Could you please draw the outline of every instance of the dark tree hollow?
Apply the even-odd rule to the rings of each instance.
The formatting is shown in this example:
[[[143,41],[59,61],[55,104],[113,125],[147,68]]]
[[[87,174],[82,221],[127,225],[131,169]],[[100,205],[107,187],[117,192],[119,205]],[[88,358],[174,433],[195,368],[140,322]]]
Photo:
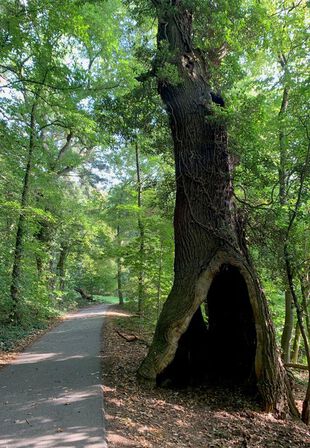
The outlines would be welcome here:
[[[255,368],[256,334],[254,317],[246,284],[237,267],[223,264],[214,278],[204,303],[196,311],[186,331],[180,338],[174,359],[157,378],[157,385],[169,385],[173,387],[181,387],[216,384],[231,386],[244,386],[248,389],[255,387]]]

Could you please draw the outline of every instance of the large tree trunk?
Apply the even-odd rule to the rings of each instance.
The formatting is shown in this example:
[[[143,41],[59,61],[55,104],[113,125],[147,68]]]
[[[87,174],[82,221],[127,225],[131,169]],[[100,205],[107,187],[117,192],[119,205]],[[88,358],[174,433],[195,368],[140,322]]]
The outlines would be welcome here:
[[[212,106],[207,66],[201,51],[194,49],[191,42],[191,13],[182,7],[182,2],[175,1],[176,8],[163,8],[167,2],[154,1],[158,8],[159,25],[158,34],[159,51],[168,41],[170,52],[169,62],[177,67],[180,79],[173,84],[167,79],[159,79],[159,91],[170,117],[170,123],[174,144],[176,179],[176,200],[174,220],[175,240],[175,274],[173,286],[161,313],[150,350],[138,371],[140,379],[153,384],[164,376],[170,374],[174,363],[186,363],[186,376],[214,378],[220,371],[228,382],[233,378],[255,382],[267,410],[283,414],[290,408],[292,413],[297,414],[285,372],[276,347],[274,331],[264,295],[246,249],[243,222],[236,212],[232,199],[233,189],[231,179],[232,164],[228,153],[226,129],[214,110],[218,106]],[[226,373],[221,364],[216,372],[216,361],[229,355],[229,365]],[[207,326],[203,321],[200,306],[206,302],[209,313]],[[174,372],[183,370],[178,365]],[[247,379],[242,373],[245,368]],[[230,329],[225,329],[227,323]]]

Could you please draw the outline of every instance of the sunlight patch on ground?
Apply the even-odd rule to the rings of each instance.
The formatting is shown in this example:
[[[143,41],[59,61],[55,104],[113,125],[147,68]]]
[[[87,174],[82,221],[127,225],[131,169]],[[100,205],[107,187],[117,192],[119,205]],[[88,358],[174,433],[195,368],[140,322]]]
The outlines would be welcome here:
[[[113,310],[108,310],[103,313],[105,316],[114,317],[131,317],[131,314],[124,312],[117,311]]]
[[[93,436],[90,433],[93,428],[77,427],[67,427],[65,432],[61,427],[55,428],[55,432],[42,437],[27,439],[16,441],[16,439],[12,439],[6,440],[6,446],[11,446],[15,448],[34,448],[38,447],[43,448],[51,448],[69,446],[73,447],[78,446],[85,446],[95,448],[103,448],[105,445],[101,437]],[[0,446],[1,444],[1,438],[0,440]]]
[[[75,313],[66,315],[66,319],[74,320],[76,319],[80,320],[87,319],[93,317],[95,317],[96,318],[105,316],[105,312],[101,310],[102,311],[98,311],[94,310],[93,311],[89,310],[84,310],[86,311],[80,311],[79,314],[77,314]]]
[[[15,364],[19,365],[24,364],[36,363],[44,361],[50,359],[56,358],[62,354],[60,353],[24,353],[21,358],[15,360],[14,363]]]
[[[112,446],[127,447],[136,447],[136,443],[128,439],[121,435],[114,432],[110,432],[108,438],[108,442],[112,444],[114,445]]]
[[[71,390],[65,391],[65,393],[53,398],[49,399],[47,402],[55,404],[60,404],[69,405],[72,403],[76,402],[80,402],[90,398],[91,397],[96,397],[98,394],[97,386],[95,386],[92,390],[90,389],[81,390],[74,392]]]

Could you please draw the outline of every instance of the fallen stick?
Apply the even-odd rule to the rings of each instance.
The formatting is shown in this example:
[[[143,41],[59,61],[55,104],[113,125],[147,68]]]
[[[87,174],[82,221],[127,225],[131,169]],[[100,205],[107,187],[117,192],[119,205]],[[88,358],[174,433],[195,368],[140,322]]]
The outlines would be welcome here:
[[[115,329],[115,331],[117,334],[128,342],[132,342],[136,341],[144,344],[148,347],[149,347],[149,343],[143,339],[138,337],[137,335],[131,334],[131,335],[120,332],[118,329]]]

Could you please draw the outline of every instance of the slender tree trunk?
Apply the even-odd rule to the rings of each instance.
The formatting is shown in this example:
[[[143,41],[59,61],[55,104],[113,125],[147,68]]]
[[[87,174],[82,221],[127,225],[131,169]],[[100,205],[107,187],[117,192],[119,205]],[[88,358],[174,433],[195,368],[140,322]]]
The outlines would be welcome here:
[[[285,248],[285,260],[289,284],[295,307],[296,308],[297,318],[301,334],[304,344],[306,354],[308,369],[308,384],[305,399],[304,397],[302,412],[302,421],[308,425],[310,424],[310,348],[306,330],[303,323],[303,318],[302,313],[294,287],[292,267],[290,261],[290,255],[287,246]]]
[[[11,288],[10,288],[12,304],[11,319],[16,322],[19,320],[19,315],[18,308],[20,296],[21,265],[23,253],[23,246],[25,230],[25,208],[28,202],[30,178],[32,167],[33,152],[35,146],[36,102],[34,102],[32,106],[30,115],[29,138],[28,153],[23,184],[22,195],[20,205],[21,209],[19,215],[17,226],[13,263],[11,281]]]
[[[310,340],[310,317],[309,312],[310,312],[309,308],[310,302],[310,286],[309,275],[308,271],[304,276],[300,277],[300,281],[302,302],[303,314],[305,317],[306,326],[308,335],[308,339]]]
[[[175,8],[169,8],[170,1],[154,1],[158,12],[158,38],[159,58],[170,50],[167,61],[156,61],[158,66],[166,63],[173,64],[178,70],[180,80],[159,79],[158,86],[160,94],[169,114],[174,147],[176,178],[176,201],[174,219],[175,243],[174,284],[161,313],[150,350],[138,371],[140,379],[153,384],[176,359],[183,359],[188,363],[192,355],[197,360],[195,368],[200,370],[204,367],[208,375],[215,366],[212,360],[217,359],[219,351],[223,348],[222,357],[228,356],[234,364],[234,373],[244,375],[233,357],[231,351],[239,358],[238,352],[246,354],[240,362],[247,364],[248,374],[252,368],[256,384],[267,410],[283,415],[290,408],[291,412],[298,415],[290,389],[289,382],[277,351],[274,331],[264,295],[246,248],[243,220],[236,210],[232,200],[233,190],[231,178],[232,162],[228,154],[227,133],[220,116],[215,113],[209,84],[210,76],[204,54],[192,46],[192,16],[181,1],[173,2]],[[200,307],[207,299],[209,306],[209,327],[204,329]],[[225,328],[225,323],[229,324],[229,334]]]
[[[51,226],[49,223],[45,222],[40,222],[39,225],[39,230],[35,235],[36,238],[40,246],[40,252],[43,251],[47,253],[49,253],[51,248]],[[42,257],[41,253],[40,253],[36,255],[36,261],[38,274],[39,278],[41,278],[43,273],[46,268],[46,263],[44,263],[44,261],[45,257]]]
[[[138,255],[139,259],[138,284],[138,313],[142,315],[143,309],[144,282],[144,226],[143,222],[141,218],[142,200],[142,185],[141,180],[140,159],[140,155],[139,146],[137,142],[135,144],[136,167],[137,183],[137,203],[139,211],[138,219],[139,241],[139,251]]]
[[[43,261],[41,255],[36,255],[36,262],[38,274],[38,278],[41,279],[43,272]]]
[[[120,229],[120,225],[118,225],[117,228],[117,236],[116,234],[118,248],[117,265],[117,276],[118,292],[119,304],[122,305],[124,304],[123,294],[122,285],[122,263],[120,253],[121,246]]]
[[[56,269],[56,271],[59,283],[59,287],[61,291],[64,291],[65,287],[65,277],[66,271],[65,267],[67,258],[69,253],[69,245],[64,242],[61,243],[61,244],[59,257]]]
[[[159,261],[158,268],[157,287],[157,319],[159,318],[161,301],[161,289],[162,271],[162,259],[163,253],[162,255],[163,248],[162,241],[160,241],[160,246]]]
[[[58,281],[57,273],[58,255],[57,253],[53,253],[49,260],[48,265],[48,274],[49,272],[47,288],[48,286],[49,296],[51,301],[55,301],[56,297],[55,295],[55,291],[57,287],[57,279]]]
[[[308,336],[308,340],[310,340],[310,336],[309,313],[309,283],[308,274],[306,274],[306,285],[305,283],[305,279],[302,277],[299,278],[301,287],[302,305],[301,314],[302,312],[302,318],[305,319]],[[294,339],[291,356],[291,363],[298,364],[298,362],[301,340],[301,333],[300,328],[298,320],[295,327]]]
[[[296,364],[298,363],[299,351],[300,350],[301,334],[299,325],[298,320],[295,327],[295,333],[292,351],[291,358],[291,363]]]
[[[282,354],[284,363],[290,363],[290,346],[291,340],[294,324],[294,306],[289,288],[286,288],[285,293],[285,321],[282,334],[281,340]]]
[[[283,92],[282,101],[280,109],[278,116],[279,122],[279,148],[280,152],[279,179],[279,197],[281,205],[285,205],[287,201],[287,190],[286,186],[287,182],[287,173],[286,169],[287,161],[287,138],[284,127],[283,121],[286,115],[288,106],[289,98],[289,90],[288,86],[285,86]]]
[[[308,384],[305,398],[303,402],[302,415],[302,419],[306,424],[310,424],[310,348],[307,331],[304,326],[302,310],[300,306],[294,285],[293,267],[291,261],[292,257],[289,248],[289,237],[302,203],[302,196],[307,176],[309,171],[310,161],[310,141],[308,141],[308,146],[305,161],[301,169],[299,187],[297,197],[293,211],[291,212],[290,219],[287,229],[284,247],[284,258],[288,282],[291,294],[297,314],[297,320],[300,328],[301,336],[303,340],[305,349],[308,368]]]
[[[289,101],[289,87],[285,85],[283,92],[281,107],[278,115],[279,123],[279,153],[280,157],[279,174],[279,201],[281,206],[284,207],[287,203],[287,173],[286,169],[287,161],[287,138],[283,121],[286,115]],[[293,304],[289,286],[288,285],[287,274],[285,269],[284,281],[285,287],[285,321],[281,339],[282,355],[285,363],[290,363],[290,347],[294,322],[294,304]],[[282,232],[281,245],[282,243],[281,251],[284,256],[284,248],[286,236],[286,228]],[[287,70],[285,59],[282,55],[280,61],[285,74]],[[281,270],[284,268],[281,265]]]

